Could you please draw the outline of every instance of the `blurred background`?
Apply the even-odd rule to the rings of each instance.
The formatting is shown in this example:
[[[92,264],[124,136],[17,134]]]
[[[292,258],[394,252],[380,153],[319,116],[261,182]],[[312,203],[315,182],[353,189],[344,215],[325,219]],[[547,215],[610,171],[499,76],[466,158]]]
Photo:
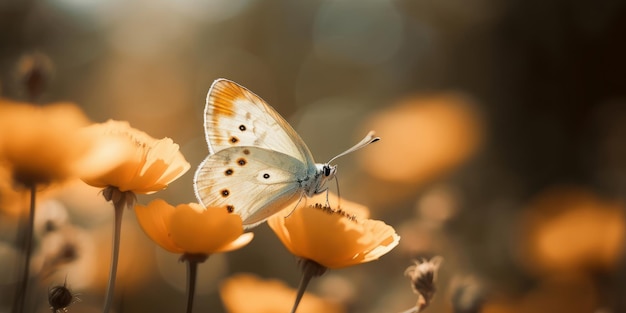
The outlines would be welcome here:
[[[415,259],[443,255],[434,303],[427,312],[626,312],[626,260],[624,256],[626,177],[626,1],[451,0],[138,0],[134,1],[76,0],[21,1],[0,0],[0,96],[24,101],[23,72],[35,59],[44,65],[47,84],[39,102],[69,101],[78,104],[94,122],[123,120],[157,138],[172,137],[193,168],[164,191],[138,199],[142,204],[158,197],[173,203],[196,202],[192,187],[193,172],[208,152],[203,133],[203,112],[207,90],[214,79],[222,77],[237,81],[262,97],[295,127],[319,162],[324,162],[356,142],[372,128],[383,140],[337,161],[342,197],[369,206],[372,218],[384,220],[402,236],[400,245],[378,261],[328,273],[312,282],[309,291],[322,299],[339,304],[345,312],[399,312],[413,306],[417,300],[402,272]],[[108,270],[113,211],[96,189],[75,181],[45,193],[38,207],[34,269],[50,254],[69,254],[70,261],[56,269],[31,292],[33,310],[47,313],[46,290],[65,281],[82,299],[69,312],[98,312],[101,308]],[[137,224],[133,212],[127,210],[124,223],[115,312],[180,312],[184,306],[185,265],[147,239]],[[219,285],[232,274],[248,272],[263,278],[277,278],[295,289],[300,277],[296,262],[264,224],[256,229],[254,242],[238,251],[212,257],[201,266],[195,312],[228,312],[220,298]],[[0,217],[0,311],[8,310],[12,298],[3,296],[17,278],[13,271],[18,253],[15,245],[16,223],[10,212]]]

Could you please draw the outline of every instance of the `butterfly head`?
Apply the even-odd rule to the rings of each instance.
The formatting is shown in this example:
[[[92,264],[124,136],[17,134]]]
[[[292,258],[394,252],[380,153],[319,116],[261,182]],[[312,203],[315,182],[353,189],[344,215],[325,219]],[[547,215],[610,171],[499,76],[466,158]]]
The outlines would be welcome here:
[[[335,165],[331,166],[330,164],[323,164],[322,169],[322,173],[325,180],[329,180],[333,178],[336,174],[337,170],[337,166]]]
[[[308,184],[304,188],[306,194],[310,197],[326,190],[325,186],[326,182],[334,178],[336,174],[337,170],[337,165],[330,165],[329,163],[321,164],[316,164],[316,173],[313,180]]]

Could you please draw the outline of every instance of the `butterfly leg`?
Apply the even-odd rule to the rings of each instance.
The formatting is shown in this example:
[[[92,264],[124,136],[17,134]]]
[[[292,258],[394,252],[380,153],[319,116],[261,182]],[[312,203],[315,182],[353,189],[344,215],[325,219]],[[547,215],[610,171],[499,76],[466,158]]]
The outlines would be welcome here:
[[[300,203],[304,196],[304,194],[301,194],[301,195],[296,204],[293,208],[289,213],[289,214],[286,215],[285,218],[290,216],[293,213]]]
[[[326,193],[326,206],[329,207],[330,207],[329,198],[329,193],[328,188],[325,189]]]

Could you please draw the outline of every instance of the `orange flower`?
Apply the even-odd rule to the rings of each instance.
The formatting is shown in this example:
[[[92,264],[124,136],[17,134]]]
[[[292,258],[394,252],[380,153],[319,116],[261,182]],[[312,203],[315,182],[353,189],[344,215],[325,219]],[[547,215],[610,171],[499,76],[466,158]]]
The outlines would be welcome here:
[[[67,103],[59,103],[42,106],[36,106],[29,104],[0,99],[0,163],[4,163],[11,173],[12,177],[15,181],[25,185],[44,184],[63,180],[75,175],[84,168],[84,160],[90,150],[91,144],[89,139],[81,134],[79,130],[88,124],[88,120],[81,110],[73,104]]]
[[[525,210],[521,211],[519,220],[521,232],[516,246],[520,264],[530,272],[541,277],[547,274],[553,275],[560,273],[614,269],[623,258],[626,234],[625,207],[619,200],[604,197],[590,189],[580,186],[553,186],[536,195]]]
[[[291,308],[296,291],[290,288],[280,281],[274,280],[263,280],[253,275],[247,274],[238,274],[227,279],[220,285],[220,295],[228,312],[233,313],[268,313],[289,312]],[[340,306],[306,292],[297,311],[299,313],[315,313],[319,312],[332,313],[346,312]]]
[[[81,178],[88,184],[97,187],[105,187],[114,186],[122,192],[131,191],[136,194],[149,194],[166,188],[168,184],[184,174],[191,167],[179,150],[179,146],[173,142],[170,138],[166,138],[158,140],[151,137],[145,133],[133,128],[126,122],[109,120],[105,123],[92,125],[85,130],[89,134],[104,135],[124,140],[127,149],[121,150],[125,159],[111,170],[101,175],[91,176],[86,175]]]
[[[483,137],[482,122],[475,109],[475,104],[464,95],[451,92],[422,96],[417,96],[405,99],[373,116],[364,129],[376,129],[377,134],[384,140],[359,154],[364,171],[382,180],[420,185],[437,177],[454,168],[470,157],[478,150]]]
[[[229,213],[225,208],[210,207],[205,209],[197,203],[182,204],[174,207],[163,200],[158,199],[151,202],[146,206],[138,205],[134,207],[139,223],[146,234],[155,242],[163,248],[173,253],[188,254],[200,254],[209,255],[214,253],[230,251],[238,249],[249,243],[253,237],[252,233],[244,233],[241,219],[238,215]]]
[[[277,214],[268,219],[268,224],[291,253],[301,258],[311,260],[325,267],[333,269],[350,266],[375,260],[388,252],[398,244],[400,238],[392,227],[381,221],[366,219],[360,219],[349,213],[351,208],[341,209],[335,209],[317,204],[309,207],[298,207],[285,218],[285,214]]]

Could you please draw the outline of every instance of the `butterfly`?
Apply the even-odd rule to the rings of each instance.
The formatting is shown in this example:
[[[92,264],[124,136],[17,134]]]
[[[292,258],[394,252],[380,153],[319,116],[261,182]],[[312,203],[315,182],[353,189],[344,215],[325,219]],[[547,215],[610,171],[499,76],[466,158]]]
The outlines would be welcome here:
[[[293,128],[276,111],[257,95],[235,82],[225,79],[217,79],[212,84],[207,95],[204,119],[205,136],[209,149],[209,154],[199,166],[194,177],[194,190],[199,201],[205,206],[224,206],[229,212],[239,214],[246,229],[257,226],[273,215],[304,196],[311,197],[327,190],[326,183],[335,177],[337,170],[336,165],[329,165],[333,160],[379,140],[372,132],[354,146],[323,164],[315,163],[309,149]]]

